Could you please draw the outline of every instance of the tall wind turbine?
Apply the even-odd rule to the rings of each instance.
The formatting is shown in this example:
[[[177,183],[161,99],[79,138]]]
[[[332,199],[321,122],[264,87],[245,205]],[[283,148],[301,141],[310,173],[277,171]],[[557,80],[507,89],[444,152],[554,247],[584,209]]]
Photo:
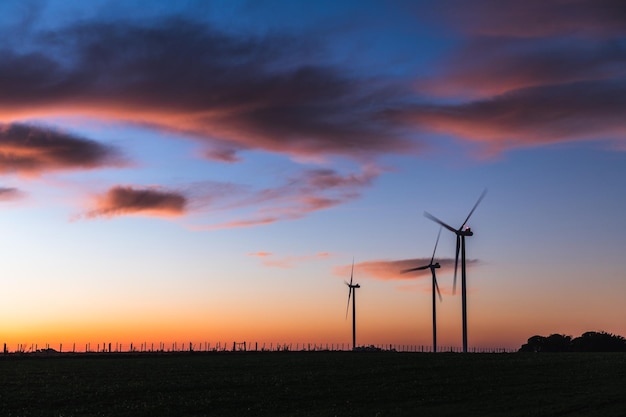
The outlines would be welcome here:
[[[356,347],[356,306],[355,308],[356,302],[356,289],[360,288],[360,284],[353,284],[354,259],[353,262],[352,267],[350,283],[345,282],[349,289],[348,302],[346,312],[346,319],[347,319],[350,302],[352,296],[352,341],[353,351]]]
[[[404,270],[403,269],[402,273],[406,273],[414,271],[429,269],[431,270],[432,278],[432,309],[433,331],[433,352],[437,352],[437,343],[436,320],[436,302],[435,291],[438,295],[441,302],[442,300],[441,294],[440,292],[436,277],[435,269],[440,268],[440,264],[438,262],[433,265],[434,258],[438,243],[441,233],[441,227],[440,229],[437,238],[436,242],[431,259],[428,265],[418,267]]]
[[[462,308],[463,345],[463,352],[467,353],[467,308],[466,285],[466,260],[465,237],[474,235],[470,227],[466,225],[469,219],[479,204],[486,194],[487,190],[485,189],[482,193],[464,221],[458,229],[455,229],[434,216],[427,212],[424,212],[424,215],[452,232],[456,234],[456,248],[455,267],[453,288],[453,292],[456,292],[457,269],[458,269],[459,252],[461,252],[461,274]]]

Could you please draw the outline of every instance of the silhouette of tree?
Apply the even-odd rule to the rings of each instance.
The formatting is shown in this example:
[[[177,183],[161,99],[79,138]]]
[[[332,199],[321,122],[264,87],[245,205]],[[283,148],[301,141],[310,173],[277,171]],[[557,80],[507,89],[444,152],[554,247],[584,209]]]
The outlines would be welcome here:
[[[626,340],[623,336],[615,335],[605,332],[595,332],[591,331],[583,334],[579,337],[574,339],[572,342],[572,350],[579,352],[611,352],[626,351]]]
[[[528,339],[528,342],[521,347],[519,351],[522,352],[542,352],[546,343],[546,337],[537,335],[535,335]]]
[[[573,337],[559,334],[552,334],[546,338],[546,343],[544,351],[549,352],[566,352],[571,350],[571,341]]]
[[[536,335],[528,339],[528,343],[523,345],[519,350],[521,352],[565,352],[571,350],[571,336],[569,336],[558,334],[553,334],[547,337]]]
[[[527,343],[522,345],[518,352],[567,352],[571,351],[578,352],[622,352],[626,351],[626,339],[621,336],[612,334],[605,332],[597,332],[589,331],[574,339],[570,336],[558,334],[553,334],[547,337],[536,335],[529,338]]]

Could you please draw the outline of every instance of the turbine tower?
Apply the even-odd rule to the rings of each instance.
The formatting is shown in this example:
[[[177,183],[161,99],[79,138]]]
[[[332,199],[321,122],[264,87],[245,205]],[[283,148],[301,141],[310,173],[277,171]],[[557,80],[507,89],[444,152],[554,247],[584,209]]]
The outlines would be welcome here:
[[[462,309],[463,346],[463,352],[467,353],[467,305],[466,282],[466,260],[465,237],[474,235],[470,227],[466,226],[469,219],[486,194],[487,190],[485,189],[482,193],[464,221],[458,229],[455,229],[434,216],[427,212],[424,212],[424,215],[452,232],[456,234],[456,246],[455,267],[453,287],[453,293],[456,293],[456,287],[459,252],[461,252],[461,275]]]
[[[435,291],[438,295],[441,302],[442,299],[438,284],[437,282],[435,269],[440,268],[440,264],[438,262],[433,265],[434,258],[438,243],[441,233],[441,229],[440,227],[431,259],[428,265],[407,269],[402,271],[402,273],[406,273],[421,270],[430,269],[432,276],[432,309],[433,331],[433,352],[437,352],[437,342],[436,319],[436,302]]]
[[[353,259],[351,275],[350,283],[345,282],[349,289],[348,302],[346,312],[346,319],[347,319],[351,296],[352,298],[352,341],[353,351],[356,347],[356,306],[355,308],[356,302],[356,289],[360,288],[360,284],[353,284],[354,259]]]

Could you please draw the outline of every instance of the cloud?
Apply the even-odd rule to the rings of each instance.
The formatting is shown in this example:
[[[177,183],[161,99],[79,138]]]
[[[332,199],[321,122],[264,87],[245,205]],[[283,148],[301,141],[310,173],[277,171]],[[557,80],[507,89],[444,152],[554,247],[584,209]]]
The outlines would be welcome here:
[[[541,37],[562,35],[606,37],[626,34],[625,6],[622,0],[527,0],[522,2],[494,0],[476,0],[469,2],[462,0],[445,0],[433,5],[429,4],[431,11],[426,12],[448,19],[452,26],[468,33],[476,35],[521,37]]]
[[[192,224],[187,226],[193,230],[213,230],[231,228],[252,227],[270,224],[281,221],[300,219],[311,213],[344,204],[359,197],[363,189],[370,186],[382,170],[372,165],[366,165],[360,171],[343,173],[333,169],[310,169],[279,177],[283,182],[275,186],[257,189],[241,184],[209,181],[189,184],[174,191],[158,187],[147,187],[115,186],[106,193],[95,198],[94,207],[81,217],[92,218],[101,216],[110,217],[131,214],[142,214],[165,217],[195,214],[194,221],[200,216],[206,218],[223,219],[207,224]]]
[[[379,280],[410,280],[418,278],[422,278],[431,277],[430,269],[423,270],[406,273],[402,273],[403,270],[428,265],[431,258],[413,258],[415,259],[391,260],[379,260],[359,262],[354,264],[354,277],[364,276]],[[434,261],[440,263],[441,268],[437,270],[437,274],[454,272],[454,259],[450,258],[441,258]],[[337,266],[334,270],[334,274],[343,277],[349,276],[351,271],[352,265]],[[478,264],[478,260],[466,260],[467,265],[469,266]]]
[[[265,225],[271,224],[283,220],[278,217],[266,217],[262,218],[256,217],[255,218],[235,220],[213,224],[207,225],[194,225],[190,227],[191,230],[202,231],[207,231],[225,229],[243,228],[260,226]]]
[[[543,39],[539,42],[535,39],[484,38],[469,41],[459,50],[440,64],[438,75],[429,79],[419,80],[416,85],[419,90],[445,97],[482,97],[501,94],[511,91],[529,87],[556,85],[586,81],[620,79],[626,77],[626,48],[622,42],[590,39]]]
[[[470,2],[447,0],[436,5],[429,11],[422,10],[419,5],[409,5],[413,10],[427,13],[451,29],[460,32],[464,36],[438,65],[434,76],[415,80],[416,93],[428,96],[409,104],[390,109],[391,120],[410,122],[417,131],[436,131],[463,139],[485,144],[491,154],[514,148],[584,140],[623,142],[626,137],[624,92],[626,88],[626,19],[624,3],[618,0],[533,0],[526,2],[504,2],[489,0]]]
[[[262,264],[267,267],[289,269],[293,268],[297,264],[314,260],[323,259],[333,256],[327,252],[322,252],[312,255],[303,255],[279,257],[275,257],[273,253],[267,252],[256,252],[248,255],[263,258]]]
[[[22,198],[23,194],[21,191],[16,188],[10,187],[0,187],[0,201],[10,201]]]
[[[128,186],[115,186],[108,190],[107,193],[96,198],[96,207],[85,214],[84,217],[88,218],[103,217],[110,217],[133,214],[152,215],[150,216],[164,217],[179,216],[185,213],[187,198],[183,195],[177,192],[164,190],[159,187],[141,188],[136,188]]]
[[[237,156],[237,150],[233,149],[210,149],[205,152],[204,155],[207,159],[218,162],[233,163],[241,161],[241,158]]]
[[[380,174],[380,169],[370,166],[365,168],[363,172],[359,174],[351,174],[342,176],[336,171],[332,169],[317,169],[306,172],[304,182],[309,186],[320,190],[344,188],[358,188],[371,185],[372,181]]]
[[[222,33],[205,24],[179,18],[169,18],[150,25],[127,21],[78,23],[55,31],[31,33],[28,53],[4,47],[0,64],[0,112],[3,118],[23,118],[51,114],[67,114],[124,120],[192,136],[208,142],[218,141],[226,150],[208,151],[207,157],[229,162],[237,161],[233,148],[256,149],[302,157],[334,155],[365,159],[383,153],[400,153],[414,148],[403,132],[376,115],[404,90],[380,79],[360,78],[341,68],[311,62],[307,51],[325,47],[286,35],[272,35],[257,37]]]
[[[248,256],[258,257],[262,258],[272,256],[272,254],[271,252],[259,251],[260,252],[250,253],[249,252]]]
[[[406,122],[412,122],[423,128],[450,133],[472,140],[487,143],[493,150],[499,150],[530,145],[538,145],[575,140],[592,139],[624,139],[626,132],[626,79],[570,83],[566,84],[542,86],[516,90],[491,98],[461,104],[445,105],[416,106],[395,112],[389,112],[390,116]]]
[[[196,202],[191,204],[200,208],[199,200],[204,201],[204,206],[214,215],[225,214],[231,219],[207,225],[192,225],[191,230],[211,230],[228,228],[249,227],[271,224],[280,221],[300,219],[311,213],[344,204],[359,197],[363,189],[370,186],[382,171],[377,166],[365,165],[360,172],[342,173],[333,169],[316,169],[304,170],[292,175],[284,176],[283,183],[273,187],[258,189],[242,186],[213,184],[202,192],[198,192],[199,187],[193,192]],[[209,194],[201,196],[204,191]]]
[[[148,20],[78,21],[53,30],[32,24],[14,35],[8,33],[0,51],[0,119],[13,129],[25,129],[13,121],[67,115],[119,120],[200,140],[206,160],[228,163],[242,162],[241,152],[260,150],[287,155],[298,161],[328,162],[337,156],[359,162],[362,171],[350,172],[345,169],[312,169],[285,175],[277,185],[260,189],[250,186],[222,184],[224,189],[193,190],[175,194],[184,199],[180,206],[150,209],[158,215],[184,215],[202,208],[211,218],[189,227],[201,230],[265,225],[295,219],[355,200],[382,172],[367,162],[389,153],[405,155],[419,150],[424,132],[439,132],[484,145],[493,153],[513,148],[579,140],[624,140],[626,74],[625,29],[621,1],[543,0],[516,3],[481,0],[474,2],[447,0],[428,7],[437,19],[429,23],[447,25],[446,35],[460,36],[424,60],[450,53],[433,78],[410,81],[398,75],[404,70],[390,69],[388,75],[365,76],[368,69],[336,64],[336,45],[310,32],[299,36],[277,32],[256,35],[220,31],[209,24],[183,17]],[[54,169],[86,169],[117,164],[113,150],[94,142],[57,132],[59,146],[53,151],[32,142],[26,151],[12,143],[0,155],[0,172],[35,174]],[[98,201],[90,216],[109,216],[126,213],[147,213],[147,209],[116,203],[110,191]],[[420,3],[397,1],[417,11]]]
[[[27,175],[38,175],[47,171],[77,169],[92,169],[107,166],[120,166],[122,162],[118,151],[111,147],[103,145],[91,140],[58,130],[34,125],[15,123],[11,124],[0,124],[0,173],[17,173]]]

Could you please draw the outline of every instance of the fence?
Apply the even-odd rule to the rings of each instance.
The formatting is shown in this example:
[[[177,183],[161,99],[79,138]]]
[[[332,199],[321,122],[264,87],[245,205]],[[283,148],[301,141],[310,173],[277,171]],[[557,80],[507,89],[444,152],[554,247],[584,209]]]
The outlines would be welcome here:
[[[351,344],[339,343],[263,343],[245,341],[241,342],[220,342],[214,343],[206,341],[204,342],[190,342],[154,343],[143,342],[138,344],[132,343],[127,344],[107,342],[64,345],[60,343],[53,347],[49,344],[45,344],[40,347],[38,344],[17,344],[12,351],[4,342],[3,354],[20,354],[37,353],[41,354],[64,353],[115,353],[188,352],[259,351],[263,352],[296,351],[352,351]],[[358,346],[356,350],[375,351],[415,352],[425,353],[432,352],[432,346],[425,345],[395,344],[380,344],[376,345]],[[485,347],[474,347],[467,350],[472,353],[507,353],[516,352],[517,349],[502,347],[495,348]],[[462,348],[455,346],[438,346],[437,352],[462,352]]]

